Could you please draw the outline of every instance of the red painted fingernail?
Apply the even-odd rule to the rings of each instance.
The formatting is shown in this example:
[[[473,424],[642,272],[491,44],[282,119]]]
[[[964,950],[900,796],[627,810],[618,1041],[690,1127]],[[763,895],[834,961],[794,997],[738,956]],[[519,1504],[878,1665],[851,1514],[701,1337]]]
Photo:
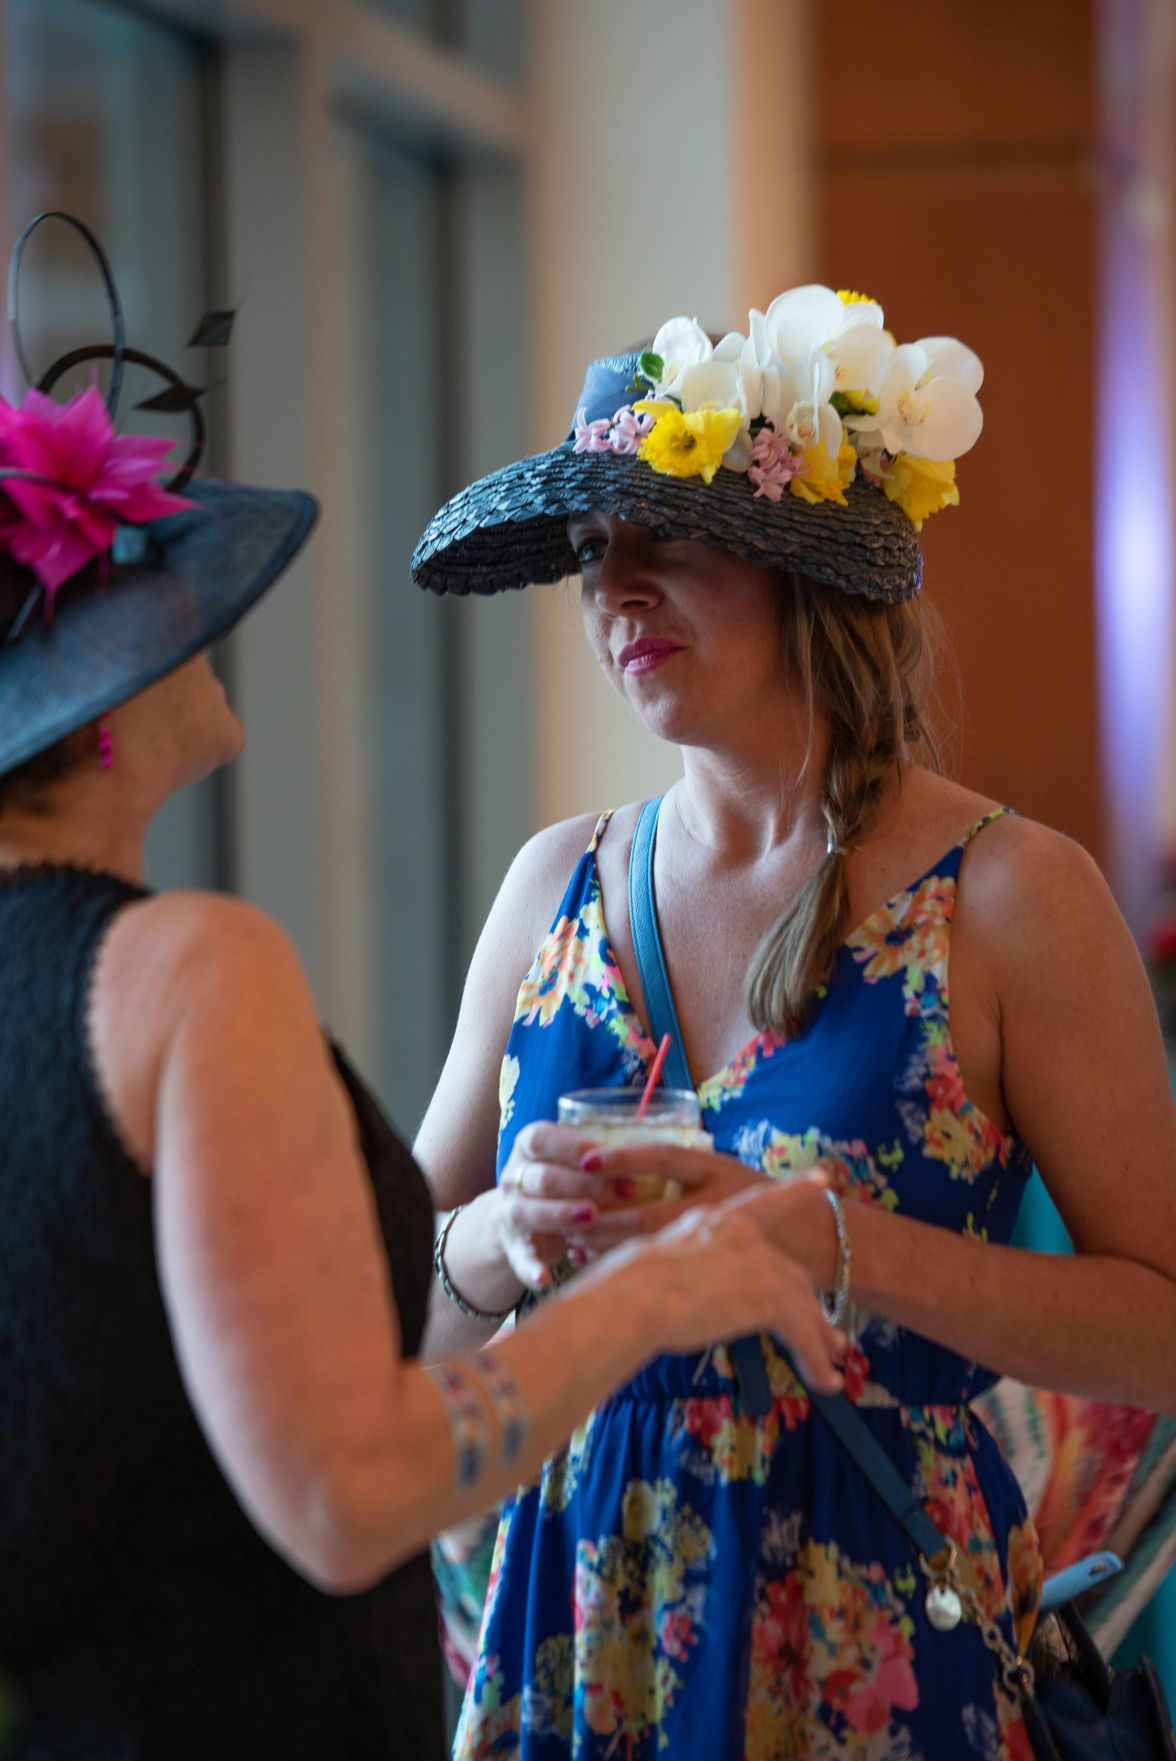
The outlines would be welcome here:
[[[631,1198],[637,1196],[638,1186],[636,1181],[627,1177],[620,1177],[612,1181],[612,1188],[616,1196],[620,1198]]]
[[[576,1266],[581,1267],[587,1264],[588,1260],[588,1254],[584,1249],[576,1247],[572,1247],[568,1249],[567,1257],[570,1263]]]
[[[581,1158],[580,1167],[587,1172],[598,1172],[603,1164],[600,1152],[592,1149]]]
[[[585,1223],[593,1221],[595,1216],[595,1208],[590,1204],[585,1204],[576,1207],[571,1214],[573,1221],[577,1223]]]

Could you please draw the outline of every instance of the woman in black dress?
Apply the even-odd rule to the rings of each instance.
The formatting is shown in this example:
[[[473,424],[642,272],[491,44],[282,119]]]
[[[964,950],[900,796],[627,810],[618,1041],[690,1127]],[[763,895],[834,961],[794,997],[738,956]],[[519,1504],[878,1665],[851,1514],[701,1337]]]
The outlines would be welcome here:
[[[152,895],[142,887],[144,833],[164,799],[235,755],[243,732],[209,666],[207,650],[281,572],[314,523],[308,496],[179,479],[159,490],[160,444],[117,437],[94,389],[60,406],[35,393],[0,418],[0,1054],[0,1661],[16,1726],[9,1753],[26,1761],[428,1760],[442,1751],[434,1607],[422,1545],[432,1532],[500,1498],[647,1356],[766,1326],[792,1340],[819,1386],[835,1388],[837,1341],[801,1268],[767,1243],[753,1202],[690,1218],[594,1270],[496,1352],[416,1364],[430,1275],[434,1217],[422,1176],[342,1056],[325,1041],[296,954],[275,922],[243,902],[191,891]]]

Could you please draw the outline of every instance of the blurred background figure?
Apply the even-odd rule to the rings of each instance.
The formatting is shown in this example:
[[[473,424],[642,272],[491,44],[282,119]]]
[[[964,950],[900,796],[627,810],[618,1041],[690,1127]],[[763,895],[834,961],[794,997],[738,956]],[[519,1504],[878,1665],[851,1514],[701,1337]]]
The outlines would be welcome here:
[[[264,606],[217,657],[252,739],[235,772],[176,800],[152,837],[150,879],[227,885],[276,914],[295,939],[327,1016],[409,1133],[440,1070],[472,941],[511,854],[538,825],[623,798],[667,786],[666,756],[600,684],[580,636],[574,590],[534,592],[502,605],[428,603],[407,581],[413,539],[452,489],[561,433],[586,360],[688,305],[706,327],[807,279],[883,293],[897,335],[932,334],[949,320],[985,361],[985,414],[998,443],[976,449],[963,490],[970,517],[928,527],[926,595],[946,621],[969,714],[954,719],[959,780],[1074,835],[1097,856],[1166,996],[1176,992],[1170,873],[1176,838],[1171,439],[1174,42],[1166,0],[911,3],[899,16],[773,0],[342,0],[312,9],[294,0],[0,0],[6,246],[37,209],[64,206],[96,227],[118,265],[130,332],[144,348],[175,361],[206,307],[239,307],[231,382],[189,355],[223,446],[210,468],[258,483],[306,483],[324,503],[322,534],[275,607]],[[997,1431],[1034,1438],[1030,1477],[1051,1568],[1120,1531],[1135,1570],[1108,1593],[1107,1643],[1171,1563],[1176,1440],[1153,1422],[1111,1436],[1095,1411],[1048,1414],[1006,1386]],[[98,292],[48,235],[28,250],[27,346],[35,368],[99,327]],[[1147,1643],[1176,1693],[1176,1594],[1169,1583],[1126,1644]],[[1026,1240],[1060,1246],[1057,1221],[1039,1190],[1026,1208]]]

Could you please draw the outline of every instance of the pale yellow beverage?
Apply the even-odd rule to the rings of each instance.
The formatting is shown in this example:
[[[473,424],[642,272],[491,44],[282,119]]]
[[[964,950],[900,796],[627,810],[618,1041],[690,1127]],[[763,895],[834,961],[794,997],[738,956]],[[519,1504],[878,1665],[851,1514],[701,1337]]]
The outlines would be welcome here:
[[[637,1117],[643,1092],[642,1087],[571,1091],[558,1099],[558,1121],[592,1138],[601,1148],[656,1142],[670,1142],[687,1148],[712,1149],[714,1140],[701,1128],[698,1098],[694,1091],[659,1088],[652,1092],[642,1118]],[[616,1203],[648,1203],[682,1197],[680,1183],[651,1174],[635,1176],[638,1190],[633,1198]]]

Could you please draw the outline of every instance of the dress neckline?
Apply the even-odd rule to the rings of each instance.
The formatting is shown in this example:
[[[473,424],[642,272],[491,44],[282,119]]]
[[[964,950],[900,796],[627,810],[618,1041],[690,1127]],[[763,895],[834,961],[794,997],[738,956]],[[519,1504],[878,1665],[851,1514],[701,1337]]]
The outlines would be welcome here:
[[[1015,810],[999,805],[973,824],[957,842],[941,853],[921,875],[883,901],[842,938],[838,945],[838,959],[848,946],[901,901],[912,898],[926,881],[933,877],[944,863],[963,850],[978,832],[993,820]],[[648,1050],[643,1057],[648,1066],[656,1049],[646,1024],[636,1010],[628,991],[606,921],[596,850],[613,815],[613,809],[601,815],[586,853],[590,862],[592,878],[600,901],[600,916],[603,943],[617,976],[616,1000],[637,1025]],[[788,1043],[784,1038],[761,1032],[755,1034],[725,1063],[693,1086],[698,1094],[733,1072],[767,1040],[771,1040],[774,1048]],[[977,1114],[986,1119],[988,1115],[969,1101]],[[1013,1141],[1014,1134],[999,1133],[1008,1141]]]

